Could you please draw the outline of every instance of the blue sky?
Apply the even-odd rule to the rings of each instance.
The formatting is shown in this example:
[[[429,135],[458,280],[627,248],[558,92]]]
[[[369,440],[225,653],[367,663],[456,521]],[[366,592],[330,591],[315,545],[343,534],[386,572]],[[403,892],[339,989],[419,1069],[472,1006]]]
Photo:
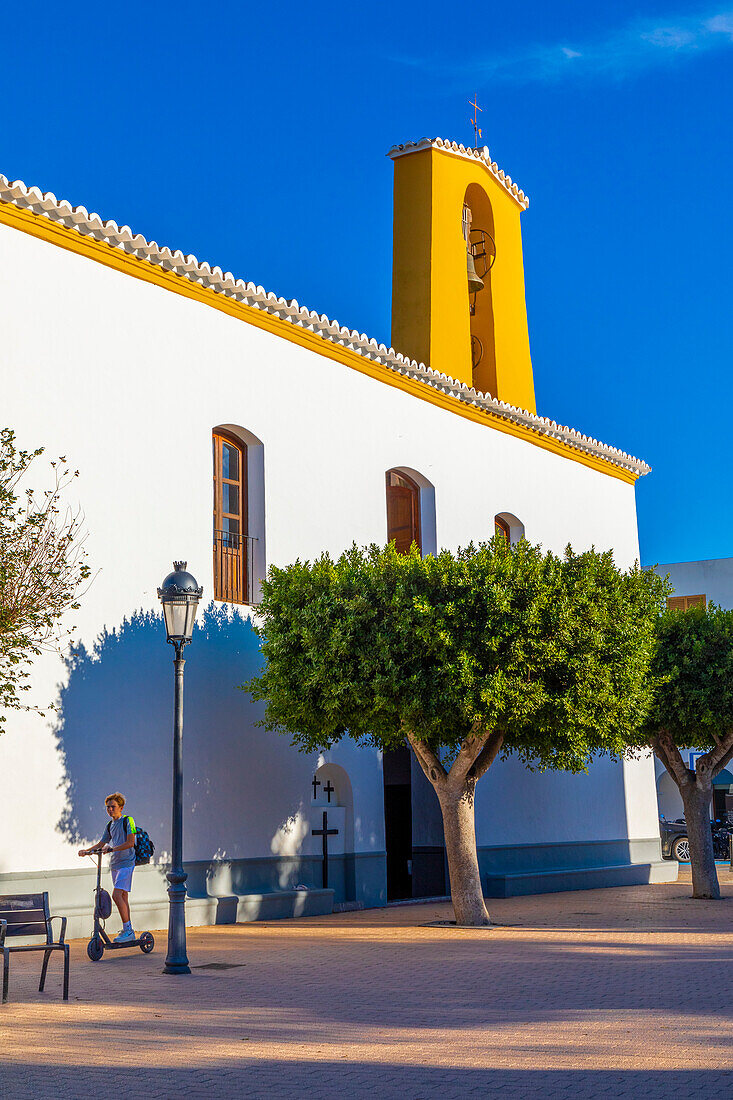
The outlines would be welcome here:
[[[733,556],[728,414],[733,398],[731,175],[733,167],[733,2],[589,5],[585,2],[419,3],[235,5],[183,3],[89,5],[77,11],[40,2],[23,20],[5,20],[0,42],[4,108],[0,125],[0,173],[41,187],[336,318],[389,344],[392,167],[384,155],[391,144],[428,135],[471,141],[468,100],[478,93],[484,136],[493,157],[532,199],[523,219],[527,296],[538,411],[648,460],[655,469],[637,487],[643,563]]]

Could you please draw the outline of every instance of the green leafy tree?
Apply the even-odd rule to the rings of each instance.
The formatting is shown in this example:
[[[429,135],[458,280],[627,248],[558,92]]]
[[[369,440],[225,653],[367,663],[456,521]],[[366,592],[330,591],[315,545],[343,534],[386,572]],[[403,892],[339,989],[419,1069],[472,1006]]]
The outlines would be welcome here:
[[[81,534],[81,516],[62,507],[63,492],[78,472],[72,473],[63,457],[51,463],[51,487],[41,492],[21,485],[31,465],[43,452],[42,448],[30,452],[16,449],[14,432],[8,428],[0,430],[0,728],[5,720],[2,710],[22,708],[23,692],[30,690],[29,671],[31,661],[45,649],[62,647],[70,632],[62,621],[67,612],[78,608],[77,597],[80,587],[89,576]]]
[[[686,611],[664,611],[658,622],[658,644],[652,667],[657,689],[646,727],[649,743],[679,790],[683,802],[689,840],[693,883],[693,896],[697,898],[720,898],[720,890],[716,872],[709,814],[713,779],[733,758],[733,612],[711,604],[707,607],[694,607]],[[685,764],[680,749],[691,747],[706,751],[696,759],[694,771]]]
[[[403,556],[393,547],[352,548],[335,562],[326,554],[315,562],[270,569],[260,608],[264,672],[243,687],[266,704],[264,726],[291,735],[294,745],[308,751],[328,748],[346,736],[387,750],[407,742],[437,795],[443,818],[453,905],[459,925],[488,924],[480,881],[475,839],[474,798],[476,784],[499,755],[515,754],[531,768],[584,771],[594,752],[624,753],[649,700],[648,666],[664,583],[654,574],[635,569],[621,574],[609,554],[567,552],[563,559],[523,542],[511,548],[497,538],[490,543],[422,558],[416,547]]]

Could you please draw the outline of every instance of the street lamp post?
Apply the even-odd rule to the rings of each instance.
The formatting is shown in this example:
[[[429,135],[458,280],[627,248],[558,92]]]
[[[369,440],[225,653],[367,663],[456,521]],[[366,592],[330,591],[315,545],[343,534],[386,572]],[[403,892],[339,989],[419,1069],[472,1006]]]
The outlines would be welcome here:
[[[185,661],[182,656],[183,647],[191,641],[196,612],[203,590],[192,575],[186,571],[187,562],[174,562],[174,571],[165,578],[158,592],[162,605],[168,643],[174,646],[175,685],[174,702],[172,832],[171,868],[167,874],[169,902],[168,948],[163,972],[169,974],[190,974],[186,948],[185,904],[187,875],[183,868],[182,841],[183,821],[182,741],[183,727],[183,672]]]

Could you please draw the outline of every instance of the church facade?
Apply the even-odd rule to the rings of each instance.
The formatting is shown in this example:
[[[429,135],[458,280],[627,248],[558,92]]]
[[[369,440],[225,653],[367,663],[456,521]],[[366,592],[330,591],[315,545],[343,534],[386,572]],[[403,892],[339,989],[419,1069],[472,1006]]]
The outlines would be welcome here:
[[[391,898],[445,894],[445,866],[438,802],[407,751],[387,756],[345,744],[322,756],[305,756],[257,725],[262,712],[239,688],[260,666],[252,618],[267,567],[374,542],[420,543],[423,554],[486,539],[498,531],[561,552],[564,546],[610,548],[624,568],[638,559],[634,482],[649,469],[642,461],[536,414],[525,305],[520,218],[529,200],[483,151],[436,140],[395,147],[393,349],[264,289],[34,189],[0,178],[0,360],[3,424],[15,429],[19,444],[65,455],[79,472],[69,504],[82,507],[93,580],[73,618],[79,648],[67,659],[47,653],[34,664],[32,702],[41,710],[11,712],[0,742],[0,894],[43,886],[79,935],[87,931],[92,868],[82,866],[75,849],[101,834],[106,794],[119,789],[165,860],[170,834],[172,655],[166,644],[155,591],[174,559],[184,559],[204,588],[204,606],[186,658],[184,843],[191,923],[317,911],[332,904],[381,905]],[[532,774],[512,760],[492,766],[477,791],[477,833],[482,877],[489,895],[653,881],[673,873],[661,860],[653,761],[649,758],[621,763],[597,760],[586,776]],[[156,928],[165,922],[163,865],[138,870],[133,901]],[[322,892],[324,811],[329,828],[329,893]]]

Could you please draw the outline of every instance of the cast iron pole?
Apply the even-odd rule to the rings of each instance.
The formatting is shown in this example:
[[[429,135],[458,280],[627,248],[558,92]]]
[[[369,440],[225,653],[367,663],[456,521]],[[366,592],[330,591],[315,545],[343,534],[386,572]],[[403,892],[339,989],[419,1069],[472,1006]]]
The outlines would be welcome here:
[[[172,832],[172,858],[170,870],[167,874],[169,902],[168,948],[163,972],[169,974],[191,974],[186,951],[185,903],[187,875],[183,868],[182,844],[183,840],[183,789],[182,766],[183,704],[183,672],[185,661],[181,656],[183,643],[175,643],[175,685],[174,708]]]

